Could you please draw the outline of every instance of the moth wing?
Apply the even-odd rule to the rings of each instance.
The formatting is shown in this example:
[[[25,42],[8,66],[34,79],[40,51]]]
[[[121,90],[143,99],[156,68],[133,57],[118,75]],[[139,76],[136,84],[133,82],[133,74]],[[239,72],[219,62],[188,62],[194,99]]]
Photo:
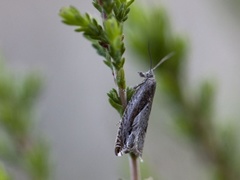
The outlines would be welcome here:
[[[144,82],[137,86],[137,89],[135,93],[134,93],[125,110],[118,130],[115,146],[115,155],[120,156],[124,153],[132,152],[130,146],[134,145],[136,151],[136,155],[141,155],[142,154],[137,152],[142,152],[144,140],[145,135],[147,127],[152,104],[152,102],[156,86],[156,84],[155,79],[149,78],[150,79],[145,79]],[[145,89],[147,85],[148,89]],[[140,151],[137,150],[140,149]]]
[[[122,156],[122,151],[121,153],[123,146],[123,131],[122,133],[123,129],[123,120],[121,120],[118,130],[115,142],[115,155],[118,156]]]
[[[132,130],[142,129],[146,129],[148,124],[148,121],[151,110],[152,103],[150,102],[148,102],[136,117],[133,122],[132,126]]]
[[[127,152],[131,152],[138,156],[142,157],[142,153],[144,144],[145,136],[147,129],[148,125],[148,121],[151,110],[152,102],[148,102],[142,110],[135,118],[132,125],[132,130],[127,140],[126,146],[123,151]]]
[[[115,143],[115,155],[118,156],[122,156],[122,150],[124,146],[126,143],[127,139],[129,136],[132,130],[132,125],[134,121],[134,120],[139,112],[137,111],[139,111],[135,101],[136,99],[134,96],[136,96],[136,93],[135,93],[130,101],[129,102],[125,110],[119,126]]]

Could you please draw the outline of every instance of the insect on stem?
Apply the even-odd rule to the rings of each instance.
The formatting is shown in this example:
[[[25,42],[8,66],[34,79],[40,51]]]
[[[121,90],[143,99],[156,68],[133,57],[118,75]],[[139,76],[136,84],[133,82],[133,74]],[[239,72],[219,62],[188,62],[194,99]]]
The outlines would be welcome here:
[[[151,110],[156,87],[156,82],[153,71],[166,60],[173,56],[174,53],[170,53],[161,60],[155,67],[144,73],[139,71],[139,75],[144,78],[143,82],[136,87],[136,91],[132,96],[126,107],[121,120],[120,123],[115,144],[115,156],[121,156],[124,154],[129,153],[133,154],[137,157],[142,157],[143,146],[148,124],[148,122]]]

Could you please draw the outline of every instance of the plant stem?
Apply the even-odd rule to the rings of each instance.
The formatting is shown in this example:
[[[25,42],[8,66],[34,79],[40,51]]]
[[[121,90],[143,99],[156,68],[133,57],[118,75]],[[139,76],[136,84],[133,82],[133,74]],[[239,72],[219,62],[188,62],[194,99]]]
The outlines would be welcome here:
[[[131,153],[129,156],[129,160],[131,175],[131,180],[140,180],[138,161],[138,157],[135,155]]]
[[[118,89],[119,93],[119,97],[120,97],[123,109],[125,110],[126,106],[127,106],[127,102],[126,97],[125,89],[123,89],[119,87]]]

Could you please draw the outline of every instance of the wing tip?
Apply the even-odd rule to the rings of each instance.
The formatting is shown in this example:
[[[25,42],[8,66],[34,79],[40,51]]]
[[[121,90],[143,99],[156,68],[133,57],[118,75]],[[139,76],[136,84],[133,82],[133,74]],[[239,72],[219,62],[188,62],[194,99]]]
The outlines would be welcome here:
[[[123,155],[122,150],[122,148],[120,147],[115,147],[115,155],[118,156],[122,156]]]

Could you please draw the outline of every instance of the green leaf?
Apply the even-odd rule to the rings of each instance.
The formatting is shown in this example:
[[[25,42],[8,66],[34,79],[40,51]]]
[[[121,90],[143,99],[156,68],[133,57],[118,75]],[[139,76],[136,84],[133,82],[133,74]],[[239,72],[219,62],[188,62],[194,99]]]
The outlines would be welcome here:
[[[126,92],[127,98],[127,102],[129,102],[130,101],[132,96],[135,92],[135,89],[133,88],[127,87]]]
[[[109,93],[107,93],[108,97],[114,101],[115,102],[119,104],[121,104],[121,101],[118,95],[118,94],[117,90],[113,88],[112,91],[111,89]]]
[[[122,27],[120,26],[115,18],[113,18],[106,20],[104,23],[104,27],[105,33],[107,40],[109,43],[110,44],[109,51],[110,56],[113,58],[113,61],[118,62],[122,57],[122,55],[125,49],[123,44]]]
[[[113,70],[112,63],[111,61],[106,60],[102,61],[111,69]]]
[[[110,90],[109,94],[108,92],[107,94],[109,98],[109,102],[112,106],[114,108],[120,113],[118,114],[122,114],[123,110],[123,109],[120,98],[118,95],[117,90],[113,88],[114,89]]]
[[[86,15],[81,15],[77,9],[75,7],[71,6],[70,7],[66,7],[61,9],[59,14],[62,18],[62,22],[68,25],[76,26],[80,26],[74,30],[77,32],[83,32],[83,35],[88,39],[92,41],[96,40],[100,40],[101,41],[106,42],[105,34],[104,34],[102,26],[98,24],[97,20],[93,18],[87,13],[84,14]]]
[[[93,43],[92,46],[96,49],[98,54],[101,56],[106,57],[107,55],[106,49],[104,48],[97,42],[98,43]]]
[[[116,102],[109,98],[109,102],[113,108],[117,110],[117,112],[121,115],[123,113],[123,109],[121,104],[116,103]]]
[[[102,13],[102,7],[103,6],[99,5],[98,0],[94,0],[92,3],[95,8],[101,13]]]
[[[62,18],[62,22],[69,25],[79,26],[83,26],[84,23],[85,25],[85,21],[84,19],[79,12],[74,6],[69,6],[71,7],[64,7],[60,10],[59,14]]]
[[[117,38],[122,35],[122,29],[119,25],[116,19],[115,18],[111,18],[107,20],[104,23],[104,29],[106,33],[106,35],[108,39],[111,44],[114,44],[114,42],[116,39]]]
[[[135,0],[131,0],[127,1],[127,7],[129,7],[134,1]]]
[[[102,7],[104,10],[105,15],[106,13],[107,18],[111,18],[112,16],[112,10],[114,6],[114,1],[112,0],[105,0],[103,1],[102,2]]]
[[[129,6],[135,1],[133,0],[129,1],[117,0],[115,1],[115,5],[113,9],[114,14],[116,19],[117,19],[119,23],[121,23],[127,20],[128,16],[127,16],[130,11],[130,10]]]

